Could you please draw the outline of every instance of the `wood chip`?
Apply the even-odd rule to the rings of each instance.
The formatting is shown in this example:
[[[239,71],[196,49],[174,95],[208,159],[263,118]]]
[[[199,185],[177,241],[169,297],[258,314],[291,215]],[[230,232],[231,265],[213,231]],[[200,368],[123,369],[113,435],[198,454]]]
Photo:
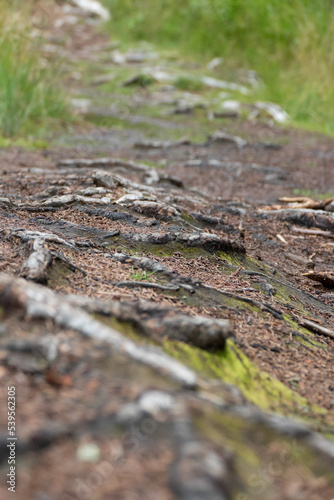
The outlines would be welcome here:
[[[330,288],[334,288],[334,273],[326,272],[322,272],[310,271],[306,273],[303,273],[303,277],[304,276],[314,281],[316,281],[322,283],[325,287]]]

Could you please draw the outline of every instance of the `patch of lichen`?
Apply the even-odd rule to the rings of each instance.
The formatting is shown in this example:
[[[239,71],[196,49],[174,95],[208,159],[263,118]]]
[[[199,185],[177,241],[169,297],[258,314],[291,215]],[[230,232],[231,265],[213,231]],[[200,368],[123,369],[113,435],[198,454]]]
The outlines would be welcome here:
[[[219,379],[226,383],[232,384],[236,386],[240,389],[247,400],[266,410],[277,411],[284,414],[306,416],[311,412],[321,415],[327,412],[319,407],[311,407],[305,399],[265,372],[261,371],[257,366],[250,361],[232,341],[228,340],[224,351],[216,353],[210,353],[188,345],[178,342],[164,342],[165,350],[174,357],[181,360],[191,368],[207,377],[212,378]]]

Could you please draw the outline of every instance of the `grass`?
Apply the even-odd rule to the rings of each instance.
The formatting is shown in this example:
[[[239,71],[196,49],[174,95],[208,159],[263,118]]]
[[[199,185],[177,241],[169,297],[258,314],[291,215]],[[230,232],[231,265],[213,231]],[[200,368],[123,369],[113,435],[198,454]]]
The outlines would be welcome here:
[[[0,134],[6,137],[12,137],[22,133],[28,136],[32,131],[36,133],[39,128],[46,127],[51,119],[60,119],[66,117],[66,108],[63,96],[56,86],[56,71],[49,64],[46,68],[41,49],[41,40],[32,36],[31,15],[26,7],[17,2],[10,2],[6,0],[0,0],[1,17],[0,22]]]
[[[203,83],[198,79],[190,78],[186,76],[178,76],[173,83],[174,86],[178,89],[186,91],[201,91],[203,88]]]
[[[133,266],[131,267],[132,271],[130,275],[131,279],[135,281],[152,281],[151,276],[155,274],[155,271],[151,272],[150,272],[139,270],[136,273]]]
[[[293,194],[297,196],[304,197],[306,197],[317,200],[325,200],[333,197],[332,193],[327,192],[323,193],[319,193],[313,190],[309,189],[299,189],[297,188],[293,190]]]
[[[230,79],[240,76],[239,70],[255,70],[267,86],[254,92],[254,100],[265,100],[278,103],[290,114],[294,122],[307,128],[334,134],[333,112],[334,108],[334,52],[332,48],[334,44],[334,3],[330,0],[292,0],[285,2],[278,0],[186,0],[181,3],[175,0],[166,0],[162,3],[149,0],[103,0],[104,4],[109,7],[114,16],[109,24],[112,35],[132,43],[143,40],[155,43],[160,48],[174,49],[197,60],[207,61],[216,56],[224,57],[224,63],[215,70],[215,76]]]

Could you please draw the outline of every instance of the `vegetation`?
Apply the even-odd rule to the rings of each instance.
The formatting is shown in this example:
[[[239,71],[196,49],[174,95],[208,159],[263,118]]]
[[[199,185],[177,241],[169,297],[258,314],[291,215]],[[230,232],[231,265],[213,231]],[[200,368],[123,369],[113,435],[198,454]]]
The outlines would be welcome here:
[[[132,265],[131,271],[132,271],[130,276],[132,280],[139,281],[152,281],[151,276],[155,274],[155,271],[151,272],[150,272],[139,270],[136,273],[135,271],[133,266]]]
[[[55,71],[49,64],[46,69],[41,52],[41,42],[34,34],[32,27],[32,16],[24,6],[16,10],[16,3],[4,0],[0,0],[1,17],[0,22],[0,134],[6,137],[12,137],[24,130],[25,134],[29,134],[31,129],[35,132],[40,127],[45,126],[45,121],[51,118],[60,118],[66,115],[66,109],[62,95],[55,86]]]
[[[184,76],[179,76],[181,77],[177,77],[173,83],[173,85],[177,88],[181,90],[190,91],[199,91],[203,89],[203,85],[201,81],[193,78],[188,78]]]
[[[286,3],[279,0],[196,0],[153,2],[149,0],[103,0],[114,15],[110,25],[112,34],[130,41],[145,40],[153,42],[163,47],[174,48],[181,52],[207,60],[217,56],[224,57],[224,63],[216,71],[216,76],[235,78],[238,74],[237,69],[256,70],[265,83],[265,88],[259,89],[251,98],[276,102],[289,112],[295,122],[310,128],[334,133],[333,117],[334,101],[334,88],[332,83],[334,78],[334,4],[332,0],[292,0]]]

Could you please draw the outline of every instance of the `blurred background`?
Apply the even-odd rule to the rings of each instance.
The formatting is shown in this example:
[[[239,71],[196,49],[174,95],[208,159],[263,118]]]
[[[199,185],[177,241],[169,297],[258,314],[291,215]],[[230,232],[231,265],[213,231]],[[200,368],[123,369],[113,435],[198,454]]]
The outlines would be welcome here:
[[[167,51],[176,58],[189,58],[200,63],[215,58],[223,58],[224,64],[217,64],[215,71],[217,78],[240,80],[251,71],[256,81],[261,83],[252,94],[252,100],[271,101],[278,104],[289,113],[294,123],[308,129],[333,134],[334,74],[334,54],[332,49],[334,34],[334,4],[332,0],[292,0],[288,2],[260,0],[165,0],[159,3],[148,0],[103,0],[102,4],[111,12],[110,20],[101,27],[102,31],[110,34],[112,39],[131,44],[144,41],[154,43],[155,48]],[[0,0],[1,15],[0,22],[0,128],[2,137],[34,132],[51,121],[69,120],[66,103],[66,92],[61,92],[57,81],[60,71],[61,57],[52,64],[46,64],[41,39],[41,27],[48,22],[43,16],[52,3],[62,7],[72,2],[50,0],[40,1]]]

